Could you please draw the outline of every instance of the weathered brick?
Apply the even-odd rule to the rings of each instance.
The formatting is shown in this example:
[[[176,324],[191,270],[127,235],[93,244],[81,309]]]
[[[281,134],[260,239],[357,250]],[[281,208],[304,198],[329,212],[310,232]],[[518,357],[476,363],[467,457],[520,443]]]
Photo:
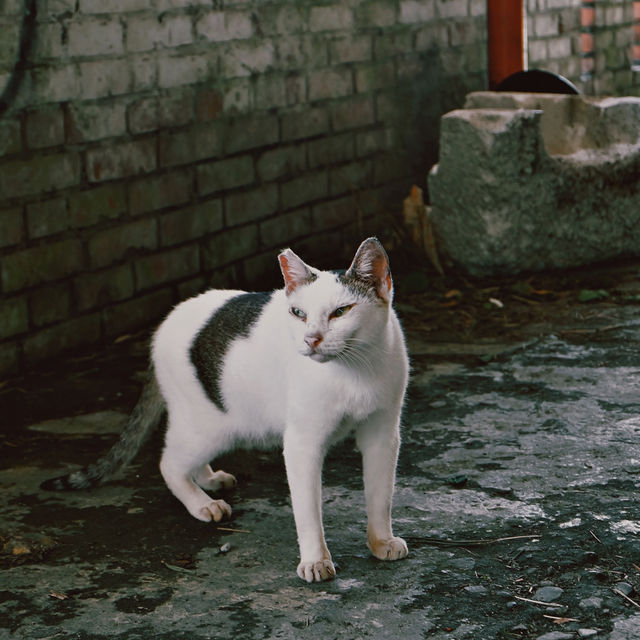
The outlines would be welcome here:
[[[280,248],[295,239],[309,234],[311,231],[311,212],[310,208],[303,208],[276,216],[264,221],[260,225],[260,236],[263,246],[268,247],[276,247]]]
[[[187,124],[193,120],[193,96],[191,91],[185,90],[176,95],[169,96],[162,98],[156,96],[135,101],[127,108],[127,119],[129,131],[134,134],[150,132],[163,127],[176,127]]]
[[[362,160],[330,169],[330,195],[335,196],[347,193],[353,193],[357,191],[361,188],[370,184],[372,176],[372,163],[361,159]]]
[[[236,227],[232,229],[226,230],[212,237],[204,244],[202,257],[203,259],[203,265],[206,270],[213,270],[237,260],[252,255],[257,250],[259,241],[258,232],[258,227],[254,225],[242,227]]]
[[[257,174],[260,180],[264,182],[268,182],[279,178],[294,177],[298,175],[306,169],[306,154],[304,146],[299,145],[285,147],[281,146],[274,149],[268,150],[261,154],[256,163]]]
[[[401,0],[400,7],[399,22],[403,24],[411,24],[428,22],[434,19],[435,15],[435,0]]]
[[[308,148],[309,164],[310,168],[315,168],[331,164],[343,162],[353,159],[354,155],[354,138],[352,133],[345,133],[347,134],[336,135],[328,137],[324,137],[308,143]]]
[[[172,48],[187,45],[193,43],[191,20],[188,15],[172,15],[159,13],[153,16],[141,16],[130,17],[127,22],[126,47],[128,51],[135,52],[149,51],[161,47],[167,47]]]
[[[295,4],[290,4],[282,5],[269,3],[264,5],[258,6],[255,14],[257,23],[260,33],[267,37],[277,35],[281,35],[286,36],[304,31],[306,27],[306,14],[305,7]]]
[[[328,49],[326,39],[322,36],[316,35],[289,36],[285,35],[277,39],[276,46],[278,64],[278,68],[284,70],[302,70],[325,67],[328,63]]]
[[[548,54],[550,58],[554,59],[568,57],[572,56],[571,41],[571,36],[566,36],[564,37],[552,38],[548,40]],[[624,64],[625,57],[624,52],[621,56],[621,63]]]
[[[52,107],[48,108],[43,108],[27,113],[25,126],[27,146],[31,149],[39,149],[57,146],[63,144],[65,136],[64,131],[64,122],[62,109],[58,107]]]
[[[152,8],[154,5],[151,0],[80,0],[77,3],[72,0],[61,0],[65,3],[69,3],[69,10],[74,11],[77,4],[81,13],[85,14],[122,13],[138,11],[144,9]]]
[[[54,286],[49,286],[37,290],[29,298],[32,322],[35,327],[40,327],[64,320],[70,317],[70,286],[67,282]]]
[[[95,99],[124,94],[130,92],[132,85],[132,76],[128,61],[124,58],[108,59],[83,62],[79,64],[79,96],[71,97],[81,97],[86,100]]]
[[[307,109],[283,113],[281,118],[282,136],[282,141],[292,141],[321,135],[329,131],[329,116],[328,112],[325,108],[317,107]]]
[[[155,91],[159,85],[159,79],[158,64],[157,57],[152,54],[145,53],[141,54],[129,54],[128,58],[131,76],[132,87],[132,91],[140,92],[147,91]]]
[[[114,336],[152,326],[170,311],[173,301],[171,289],[167,288],[114,305],[107,307],[103,313],[105,332],[108,338]]]
[[[24,296],[16,297],[4,298],[0,307],[0,339],[3,339],[27,332],[29,327],[29,312],[27,302],[27,298]]]
[[[66,200],[62,198],[54,199],[27,205],[27,225],[30,238],[38,238],[50,235],[66,230],[69,226],[69,217]]]
[[[22,147],[21,142],[20,123],[17,121],[0,121],[0,156],[4,156],[19,153]]]
[[[352,11],[348,6],[340,4],[332,4],[334,5],[314,6],[311,7],[309,18],[309,27],[312,32],[316,31],[339,30],[350,29],[353,24],[353,15]]]
[[[365,93],[391,86],[395,83],[395,66],[392,61],[387,61],[378,63],[359,65],[355,71],[355,77],[356,91],[359,93]]]
[[[71,103],[66,106],[66,118],[69,142],[76,143],[99,140],[105,138],[120,136],[126,134],[125,104],[121,103]]]
[[[332,64],[368,61],[372,59],[373,46],[372,45],[372,39],[369,35],[359,36],[349,35],[331,40],[329,44],[330,48],[330,59]]]
[[[124,53],[123,28],[119,20],[108,18],[97,19],[93,18],[69,22],[67,33],[69,55],[74,56],[99,56],[118,55]]]
[[[221,200],[215,200],[207,201],[191,207],[180,209],[164,215],[160,218],[160,236],[162,246],[168,246],[201,238],[207,235],[220,230],[223,226],[223,210]]]
[[[306,174],[295,179],[287,182],[282,185],[282,205],[283,209],[294,208],[309,202],[327,197],[328,193],[328,174],[325,170],[310,174]]]
[[[231,79],[226,85],[222,92],[223,106],[223,114],[233,116],[250,112],[253,108],[252,88],[248,77]]]
[[[87,152],[87,171],[90,182],[97,182],[132,176],[153,171],[157,163],[156,138],[147,138],[135,141],[119,143],[96,149],[92,149]]]
[[[216,157],[221,154],[223,144],[222,140],[223,128],[221,123],[212,120],[212,122],[200,123],[194,125],[185,130],[174,132],[164,132],[160,135],[158,153],[160,166],[169,167],[192,163]]]
[[[279,74],[274,74],[256,75],[251,78],[253,87],[254,97],[254,104],[256,109],[265,110],[299,103],[305,100],[306,86],[306,80],[304,76],[293,73],[285,75]]]
[[[355,220],[357,211],[355,201],[350,196],[315,205],[312,209],[312,228],[313,232],[319,232],[345,225]]]
[[[19,208],[13,208],[0,211],[0,248],[18,244],[22,241],[24,234],[22,210]]]
[[[148,289],[163,284],[177,281],[199,273],[199,247],[194,244],[179,248],[143,257],[135,261],[136,286],[138,291]]]
[[[277,211],[278,207],[278,190],[276,184],[270,184],[251,190],[246,190],[230,195],[225,198],[225,218],[227,227],[235,226],[263,218]]]
[[[405,54],[411,53],[413,49],[413,33],[408,29],[404,29],[397,31],[385,31],[375,36],[374,41],[374,58],[378,60],[383,60]]]
[[[197,177],[198,193],[204,195],[249,184],[254,181],[254,171],[253,160],[251,156],[247,155],[238,157],[222,160],[202,165],[197,168]]]
[[[83,191],[74,193],[69,196],[69,215],[70,223],[73,228],[81,228],[91,226],[99,222],[118,218],[127,210],[126,197],[124,185],[118,184],[96,187]]]
[[[468,17],[468,0],[436,0],[437,8],[437,15],[442,19],[461,17]]]
[[[244,275],[244,281],[248,283],[253,288],[257,288],[264,291],[282,287],[282,277],[273,249],[244,259],[242,263],[242,271]]]
[[[269,145],[278,142],[279,138],[279,125],[277,116],[273,115],[251,115],[253,116],[236,118],[227,122],[224,131],[224,146],[225,152],[229,154]]]
[[[9,376],[17,374],[20,368],[20,351],[19,344],[16,340],[9,342],[0,343],[0,376]]]
[[[374,1],[362,3],[358,8],[357,13],[357,19],[358,23],[366,27],[388,27],[396,23],[396,4],[388,2],[388,0],[372,0]]]
[[[3,196],[11,198],[48,192],[72,186],[80,182],[81,174],[81,165],[79,153],[65,153],[48,155],[42,154],[26,159],[10,161],[0,164],[0,192]]]
[[[348,67],[340,67],[338,68],[328,68],[320,70],[311,71],[309,75],[309,101],[313,101],[340,97],[350,95],[353,91],[353,83],[351,71]]]
[[[276,53],[275,44],[270,40],[251,40],[249,41],[232,41],[220,51],[220,64],[223,77],[230,78],[241,76],[247,76],[256,73],[263,73],[276,65]]]
[[[415,52],[421,52],[425,51],[429,52],[436,51],[442,48],[442,43],[449,40],[447,24],[438,21],[434,21],[418,29],[415,35]]]
[[[129,210],[132,215],[137,215],[142,213],[164,209],[177,205],[186,203],[190,200],[192,185],[192,176],[190,171],[183,171],[155,176],[134,182],[129,189]]]
[[[62,58],[68,55],[68,42],[62,24],[56,23],[42,23],[36,24],[34,41],[30,53],[31,62],[41,62]],[[17,30],[18,26],[16,23],[15,27]],[[10,41],[11,42],[17,42],[17,40]]]
[[[75,300],[79,311],[85,311],[105,306],[114,302],[118,302],[132,297],[134,293],[134,283],[132,269],[132,265],[126,264],[103,270],[83,273],[75,279],[74,286]]]
[[[60,66],[45,65],[36,68],[30,73],[31,85],[31,100],[32,104],[52,103],[61,102],[83,98],[87,94],[78,71],[78,65],[71,63],[64,63]]]
[[[534,34],[538,37],[555,36],[559,35],[559,18],[557,14],[541,13],[534,17]]]
[[[254,30],[251,13],[247,11],[211,11],[201,16],[196,23],[196,31],[197,35],[207,40],[218,42],[247,39],[254,35]]]
[[[392,148],[394,143],[394,130],[390,128],[385,129],[380,129],[358,132],[356,136],[356,153],[357,157],[366,157],[381,151],[386,151]]]
[[[82,249],[80,241],[75,239],[70,239],[19,251],[5,256],[2,262],[2,277],[3,289],[5,293],[11,292],[35,285],[53,281],[77,273],[82,267]]]
[[[100,317],[97,313],[89,316],[81,316],[63,323],[57,324],[39,332],[30,334],[24,342],[24,355],[26,364],[30,365],[59,355],[69,350],[96,343],[100,336]]]
[[[201,122],[206,122],[215,119],[220,116],[223,110],[223,97],[220,90],[207,88],[202,90],[197,94],[195,102],[195,109],[196,119]]]
[[[331,114],[334,131],[341,131],[347,129],[366,126],[374,123],[375,119],[374,106],[372,97],[368,95],[362,95],[332,105]]]
[[[122,259],[132,250],[151,250],[157,248],[157,236],[155,219],[147,218],[97,232],[89,238],[88,248],[91,267],[98,268],[106,266]]]
[[[210,53],[202,54],[178,55],[161,57],[158,61],[158,83],[160,87],[165,89],[204,82],[212,75],[216,65],[216,57]]]

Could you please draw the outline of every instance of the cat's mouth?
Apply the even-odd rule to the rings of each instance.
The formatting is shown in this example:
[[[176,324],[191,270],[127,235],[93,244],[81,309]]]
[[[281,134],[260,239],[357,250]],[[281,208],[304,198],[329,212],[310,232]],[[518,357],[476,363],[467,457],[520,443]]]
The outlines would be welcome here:
[[[314,351],[310,353],[309,352],[308,357],[311,359],[317,362],[323,363],[333,358],[333,356],[317,352],[318,351]]]

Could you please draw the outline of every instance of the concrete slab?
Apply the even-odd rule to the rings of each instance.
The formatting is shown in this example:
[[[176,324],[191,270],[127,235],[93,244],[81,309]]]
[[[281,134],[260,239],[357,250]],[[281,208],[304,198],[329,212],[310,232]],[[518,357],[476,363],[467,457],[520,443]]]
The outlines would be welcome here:
[[[49,415],[58,422],[25,424],[24,416],[4,410],[0,441],[0,543],[0,638],[192,640],[242,638],[324,639],[399,638],[494,638],[592,637],[622,640],[639,637],[640,513],[636,496],[640,483],[640,363],[637,352],[639,308],[626,307],[625,319],[594,342],[567,341],[550,333],[530,341],[435,345],[406,318],[412,352],[413,375],[406,408],[394,511],[396,532],[408,540],[411,555],[404,561],[387,564],[372,559],[365,546],[363,498],[359,455],[350,441],[328,455],[325,476],[325,525],[328,542],[340,568],[335,581],[314,586],[302,582],[295,575],[297,556],[294,526],[280,452],[239,452],[225,457],[218,466],[238,475],[239,487],[227,497],[235,510],[232,519],[218,527],[195,521],[167,491],[157,470],[160,433],[121,478],[93,492],[47,493],[38,489],[40,482],[68,466],[88,462],[109,445],[126,405],[133,403],[136,385],[119,379],[124,396],[115,402],[105,387],[108,409],[98,399],[79,416]],[[133,380],[146,364],[139,354],[118,369]],[[26,403],[39,389],[7,386],[0,400],[22,393]],[[535,601],[534,594],[542,587],[557,587],[554,602]],[[88,372],[100,387],[106,369],[93,365]],[[623,581],[632,587],[623,598],[615,586]]]

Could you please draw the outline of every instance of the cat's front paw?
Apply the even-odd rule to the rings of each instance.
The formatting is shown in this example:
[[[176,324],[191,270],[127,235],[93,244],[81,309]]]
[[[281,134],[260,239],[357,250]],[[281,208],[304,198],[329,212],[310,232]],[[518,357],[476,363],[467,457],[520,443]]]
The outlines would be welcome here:
[[[219,499],[217,500],[213,500],[206,505],[200,508],[196,517],[201,520],[208,522],[212,520],[219,523],[223,518],[231,516],[232,510],[228,503],[223,500]]]
[[[406,543],[401,537],[394,537],[384,540],[369,538],[368,543],[369,548],[374,556],[380,560],[391,561],[398,560],[404,558],[408,555],[408,548]]]
[[[299,577],[309,583],[325,581],[334,579],[336,574],[335,566],[330,558],[325,558],[316,562],[300,562],[297,568],[297,573]]]

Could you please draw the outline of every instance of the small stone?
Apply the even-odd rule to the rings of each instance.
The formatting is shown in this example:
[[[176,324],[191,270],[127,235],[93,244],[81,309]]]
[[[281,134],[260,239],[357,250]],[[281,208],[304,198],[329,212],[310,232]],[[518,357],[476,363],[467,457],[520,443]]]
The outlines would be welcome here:
[[[586,629],[578,629],[578,633],[579,637],[583,638],[587,638],[592,637],[598,634],[598,630],[594,629],[588,629],[584,628]]]
[[[484,586],[480,585],[472,585],[465,587],[464,590],[469,593],[476,595],[483,595],[487,594],[487,590]]]
[[[614,588],[621,593],[626,596],[628,596],[632,593],[633,589],[633,586],[628,583],[624,582],[619,582],[615,584]]]
[[[533,599],[542,602],[553,602],[559,598],[563,594],[563,589],[559,587],[553,586],[545,586],[538,589],[534,594]]]
[[[552,632],[548,633],[538,636],[536,640],[570,640],[575,637],[571,634],[566,633],[557,631]]]
[[[580,608],[585,609],[599,609],[602,607],[603,599],[600,597],[595,596],[591,596],[580,601],[579,604]]]

